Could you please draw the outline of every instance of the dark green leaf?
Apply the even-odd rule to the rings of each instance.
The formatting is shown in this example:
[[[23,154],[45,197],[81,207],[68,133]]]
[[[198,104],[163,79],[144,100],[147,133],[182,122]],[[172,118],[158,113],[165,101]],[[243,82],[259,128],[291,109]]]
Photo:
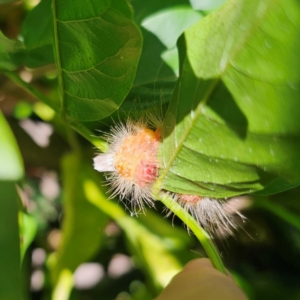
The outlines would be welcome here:
[[[95,0],[87,2],[79,1],[54,1],[56,49],[57,53],[57,64],[61,81],[61,90],[63,102],[63,108],[68,116],[73,119],[89,121],[102,119],[117,110],[130,90],[133,82],[141,50],[141,36],[132,19],[132,13],[126,0],[100,1]]]
[[[53,48],[53,19],[52,15],[51,6],[52,0],[43,0],[29,12],[23,24],[21,33],[24,39],[24,44],[26,48],[26,55],[25,59],[24,64],[29,67],[34,68],[47,64],[54,63]]]
[[[290,224],[299,230],[300,230],[300,217],[299,219],[300,213],[300,186],[281,193],[278,193],[269,197],[255,197],[253,203],[255,207],[262,208],[274,214],[286,222]]]
[[[10,3],[18,1],[16,0],[0,0],[0,4]]]
[[[21,65],[25,56],[25,51],[23,43],[20,41],[8,39],[1,31],[0,34],[0,69],[7,70],[11,71],[16,69],[17,67]]]
[[[299,146],[300,142],[300,116],[299,93],[300,71],[298,50],[300,46],[300,4],[293,1],[273,1],[269,0],[243,1],[231,0],[221,10],[214,12],[186,31],[180,42],[181,74],[165,121],[162,154],[165,167],[158,181],[158,187],[180,193],[186,193],[221,198],[258,191],[273,193],[295,186],[300,182]]]
[[[175,81],[178,74],[178,56],[176,50],[174,56],[174,52],[167,53],[168,48],[174,48],[176,44],[177,39],[184,30],[201,18],[201,14],[192,10],[188,1],[152,1],[148,3],[144,3],[133,1],[133,5],[135,9],[135,18],[141,25],[144,41],[143,48],[134,84],[135,86],[139,86],[152,83],[152,91],[161,91],[163,95],[165,91],[162,83],[166,82],[166,91],[170,82]],[[159,89],[156,84],[160,85]]]
[[[167,84],[172,80],[175,86],[176,77],[174,72],[163,60],[161,56],[166,49],[166,48],[158,39],[155,35],[149,32],[142,28],[143,39],[144,39],[142,52],[140,60],[137,71],[136,77],[134,82],[134,86],[139,86],[143,85],[152,84],[152,90],[155,91],[157,82],[167,82]]]
[[[11,40],[7,38],[0,32],[0,68],[6,70],[12,71],[22,65],[32,68],[36,68],[47,64],[54,63],[53,48],[53,21],[51,7],[52,0],[43,0],[29,12],[22,26],[21,35],[23,37],[24,43],[19,40]]]
[[[20,256],[20,243],[18,223],[18,197],[14,183],[10,181],[0,181],[0,254],[0,299],[18,300],[22,300],[22,291],[20,269],[21,269]]]

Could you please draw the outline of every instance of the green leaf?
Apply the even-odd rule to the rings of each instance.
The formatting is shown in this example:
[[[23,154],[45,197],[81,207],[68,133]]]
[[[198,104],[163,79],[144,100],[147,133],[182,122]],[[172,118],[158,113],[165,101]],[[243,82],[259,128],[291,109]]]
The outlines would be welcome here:
[[[21,156],[18,147],[17,143],[12,132],[1,111],[0,112],[0,142],[1,140],[0,147],[0,180],[4,180],[4,181],[8,180],[15,181],[19,180],[24,176],[23,164]]]
[[[52,270],[52,277],[55,284],[60,285],[59,278],[64,279],[63,272],[67,271],[72,274],[78,266],[92,257],[100,247],[102,241],[104,228],[109,220],[98,207],[88,201],[85,196],[83,188],[83,184],[91,171],[91,167],[85,165],[82,161],[80,157],[74,154],[70,154],[65,156],[62,162],[63,182],[64,192],[63,197],[65,214],[62,226],[63,231],[62,240],[56,256],[56,263]]]
[[[25,51],[23,43],[21,41],[8,39],[0,30],[0,69],[11,71],[15,70],[16,68],[20,66],[25,56]]]
[[[157,90],[156,85],[157,82],[166,82],[167,86],[171,82],[173,82],[173,87],[175,84],[176,77],[174,72],[163,60],[161,56],[166,49],[166,48],[159,40],[155,35],[142,28],[141,27],[141,31],[143,35],[143,48],[134,83],[135,87],[152,84],[151,88],[154,92]]]
[[[18,223],[18,195],[16,191],[15,184],[11,181],[0,181],[0,267],[0,299],[18,300],[23,299],[22,294],[22,290],[20,268],[21,270],[20,261],[20,243]]]
[[[163,98],[171,81],[174,87],[178,74],[178,56],[175,47],[177,39],[184,30],[201,18],[201,14],[191,9],[188,1],[152,1],[145,3],[133,1],[133,5],[135,10],[135,18],[138,24],[140,24],[144,40],[142,52],[134,84],[135,88],[152,83],[151,88],[153,92],[161,91]],[[173,48],[170,53],[166,52],[169,48]],[[167,87],[164,88],[164,82]]]
[[[193,8],[196,10],[210,11],[215,9],[219,7],[227,1],[225,0],[200,0],[202,1],[194,0],[190,0],[190,2]]]
[[[22,261],[28,248],[31,244],[33,241],[36,235],[38,227],[38,223],[36,219],[31,215],[24,212],[19,212],[19,227],[21,239],[21,257]]]
[[[141,26],[148,31],[142,30],[144,38],[144,45],[140,63],[135,81],[135,85],[145,82],[151,82],[174,79],[178,73],[178,58],[176,50],[175,52],[175,62],[174,59],[174,54],[172,59],[169,57],[172,52],[166,54],[166,49],[175,49],[177,40],[184,30],[203,17],[199,12],[194,11],[190,6],[184,5],[179,6],[172,6],[158,11],[142,20]]]
[[[24,44],[26,48],[26,56],[24,59],[24,64],[29,67],[34,68],[42,66],[47,64],[54,63],[53,48],[53,20],[51,8],[52,0],[43,0],[29,12],[22,26],[21,34],[24,39]]]
[[[53,48],[53,21],[51,7],[52,0],[43,0],[29,12],[23,24],[21,32],[24,42],[17,40],[13,40],[6,38],[0,31],[0,69],[11,71],[16,70],[19,66],[24,65],[31,68],[36,68],[47,64],[54,63]]]
[[[53,39],[53,21],[51,7],[51,0],[42,0],[39,4],[32,9],[27,15],[22,27],[21,33],[24,39],[24,43],[27,49],[31,49],[41,47],[47,45],[52,45]],[[41,20],[41,15],[44,17]]]
[[[124,110],[127,114],[133,111],[139,111],[144,110],[150,107],[161,106],[169,101],[178,76],[178,54],[176,46],[177,39],[185,29],[201,18],[201,14],[191,9],[188,1],[153,1],[144,3],[133,1],[136,22],[140,25],[144,40],[142,52],[137,71],[133,87],[121,108],[121,115]]]
[[[232,0],[187,30],[180,41],[181,75],[171,101],[164,125],[164,140],[161,148],[164,167],[155,187],[179,193],[187,193],[219,198],[228,197],[258,191],[267,194],[275,193],[292,187],[300,183],[299,139],[300,135],[300,119],[299,91],[300,73],[298,51],[300,44],[300,5],[294,1],[273,1],[269,0],[243,1]]]
[[[163,1],[159,0],[145,1],[136,0],[132,0],[132,4],[134,9],[135,15],[134,17],[137,24],[140,24],[145,18],[158,12],[164,10],[177,6],[187,5],[191,5],[189,0],[167,0]]]
[[[79,1],[54,1],[54,22],[57,64],[61,85],[61,93],[64,113],[69,117],[76,120],[89,121],[98,120],[108,116],[119,108],[132,86],[141,50],[141,36],[132,19],[132,13],[126,0],[100,1],[93,0],[88,2]]]
[[[186,29],[198,21],[202,18],[202,14],[193,10],[190,6],[174,6],[167,9],[163,10],[151,15],[144,19],[141,25],[146,29],[156,35],[163,44],[169,49],[175,47],[178,38],[184,31]]]

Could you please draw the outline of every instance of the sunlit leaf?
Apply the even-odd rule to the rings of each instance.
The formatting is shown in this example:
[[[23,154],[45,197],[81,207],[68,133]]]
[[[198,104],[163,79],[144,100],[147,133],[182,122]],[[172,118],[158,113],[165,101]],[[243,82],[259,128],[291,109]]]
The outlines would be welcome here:
[[[38,226],[37,220],[32,216],[29,214],[23,212],[19,212],[19,227],[21,239],[21,257],[22,261],[28,248],[31,244],[33,241],[35,237],[37,232]]]
[[[0,180],[8,180],[17,181],[23,177],[23,164],[22,160],[15,138],[1,111],[0,112],[0,142],[1,140],[0,147]]]
[[[198,10],[210,11],[215,9],[219,7],[227,1],[228,0],[200,0],[202,1],[196,0],[190,0],[191,6],[192,4],[193,9]]]
[[[231,0],[218,11],[211,14],[187,30],[180,41],[181,75],[173,96],[165,122],[162,152],[164,168],[156,186],[176,192],[202,195],[219,198],[260,191],[265,194],[272,194],[292,187],[300,183],[299,147],[300,143],[300,118],[299,91],[300,73],[298,51],[300,44],[300,4],[293,1],[241,1]]]
[[[184,31],[186,29],[201,19],[202,16],[201,13],[194,11],[191,7],[187,6],[176,6],[157,12],[156,14],[149,16],[143,20],[142,25],[146,29],[156,35],[163,44],[169,49],[175,47],[178,38]]]
[[[166,64],[172,68],[174,74],[178,76],[178,54],[177,50],[176,45],[177,40],[184,30],[201,19],[202,18],[202,14],[193,10],[190,6],[174,6],[167,9],[165,9],[154,14],[149,16],[142,21],[142,26],[156,36],[160,41],[169,51],[164,51],[160,53],[160,57],[163,59]]]
[[[108,116],[117,110],[127,95],[133,82],[141,50],[141,36],[132,19],[132,12],[126,0],[100,1],[93,0],[88,2],[80,1],[54,1],[54,21],[57,64],[61,81],[61,93],[64,111],[70,118],[85,121],[98,120]]]
[[[151,89],[153,94],[152,98],[157,99],[154,94],[161,93],[160,98],[169,101],[170,97],[168,91],[171,83],[173,83],[172,89],[174,88],[178,73],[178,55],[175,47],[177,39],[184,30],[201,18],[201,14],[191,9],[188,1],[180,0],[176,1],[151,1],[146,3],[142,3],[137,1],[133,1],[133,6],[135,10],[135,18],[140,25],[143,34],[144,42],[140,61],[138,67],[136,77],[134,83],[134,87],[142,87],[147,84]],[[170,48],[174,51],[165,52]],[[150,103],[151,98],[147,99]]]

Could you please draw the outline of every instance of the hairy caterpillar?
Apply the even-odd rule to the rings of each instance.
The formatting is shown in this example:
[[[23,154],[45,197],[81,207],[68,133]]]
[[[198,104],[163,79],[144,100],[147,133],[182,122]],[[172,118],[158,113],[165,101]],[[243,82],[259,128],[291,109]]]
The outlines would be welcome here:
[[[129,119],[126,123],[121,123],[113,127],[107,139],[109,144],[109,149],[108,153],[101,153],[94,158],[94,168],[100,172],[108,172],[107,179],[111,187],[112,197],[118,195],[122,199],[130,199],[134,211],[144,210],[144,202],[149,206],[155,205],[151,196],[151,188],[157,177],[159,171],[158,150],[160,139],[160,126],[153,130],[153,124],[142,120],[135,122]]]
[[[130,201],[132,208],[134,212],[145,211],[145,205],[153,207],[154,203],[151,193],[152,186],[159,175],[159,170],[164,166],[160,163],[159,152],[159,145],[161,141],[161,132],[162,122],[157,118],[148,115],[147,119],[141,119],[137,121],[130,119],[125,123],[115,124],[107,136],[107,140],[109,144],[109,151],[106,153],[100,153],[94,159],[94,168],[98,171],[107,173],[106,177],[113,197],[118,195],[122,200],[126,199]],[[227,201],[208,198],[195,195],[182,195],[173,193],[171,197],[176,201],[190,214],[196,219],[199,225],[205,228],[208,232],[213,232],[220,228],[231,234],[236,225],[232,217],[233,214],[237,214],[243,219],[245,218],[232,206],[227,205]]]

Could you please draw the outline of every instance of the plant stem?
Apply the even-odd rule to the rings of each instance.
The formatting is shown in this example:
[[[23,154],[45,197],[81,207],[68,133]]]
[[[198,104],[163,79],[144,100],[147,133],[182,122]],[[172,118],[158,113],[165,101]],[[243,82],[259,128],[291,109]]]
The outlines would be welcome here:
[[[201,227],[198,224],[194,218],[189,214],[169,195],[165,193],[161,192],[158,195],[157,200],[161,201],[165,206],[169,209],[187,225],[189,229],[191,229],[198,239],[202,245],[208,256],[212,262],[213,266],[222,273],[227,274],[226,270],[221,259],[219,254],[216,248],[207,232]]]
[[[46,96],[35,87],[32,85],[24,81],[19,77],[17,73],[13,72],[5,71],[1,72],[15,83],[26,91],[37,99],[46,104],[58,114],[59,114],[60,109]],[[94,136],[90,130],[82,124],[80,122],[74,121],[65,120],[71,127],[101,151],[106,153],[107,149],[107,142],[98,137]]]

